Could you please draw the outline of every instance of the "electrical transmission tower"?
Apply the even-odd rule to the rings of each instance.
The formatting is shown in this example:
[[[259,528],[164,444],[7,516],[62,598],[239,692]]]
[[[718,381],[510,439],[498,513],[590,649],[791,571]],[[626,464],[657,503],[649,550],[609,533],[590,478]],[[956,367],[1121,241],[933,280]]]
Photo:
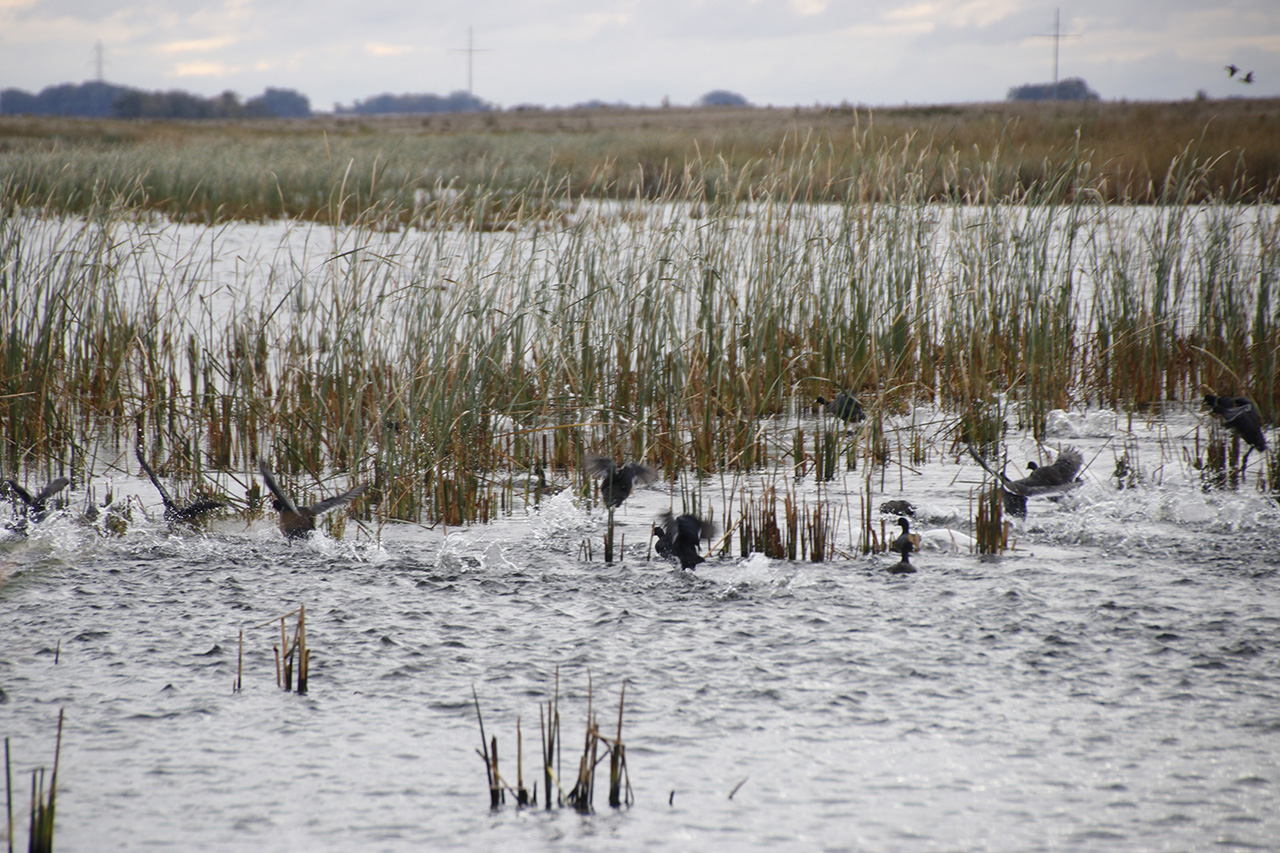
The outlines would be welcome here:
[[[474,54],[480,52],[489,52],[489,49],[484,49],[474,48],[473,41],[472,27],[468,27],[468,44],[467,48],[453,49],[456,52],[463,52],[467,54],[467,90],[468,94],[474,97],[473,88],[473,62]]]
[[[1080,34],[1073,33],[1062,33],[1060,29],[1060,10],[1055,7],[1055,16],[1053,32],[1036,34],[1037,37],[1053,38],[1053,81],[1054,101],[1058,100],[1059,90],[1059,43],[1062,38],[1076,37]]]

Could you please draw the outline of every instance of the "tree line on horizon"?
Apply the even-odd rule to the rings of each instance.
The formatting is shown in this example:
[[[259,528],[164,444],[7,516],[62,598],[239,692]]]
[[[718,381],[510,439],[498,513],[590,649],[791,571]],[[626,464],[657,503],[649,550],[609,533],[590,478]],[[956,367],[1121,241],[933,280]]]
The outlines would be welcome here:
[[[89,81],[79,84],[64,84],[47,87],[36,94],[13,88],[0,89],[0,115],[67,116],[101,118],[233,119],[238,118],[305,118],[313,115],[307,97],[293,90],[268,88],[262,94],[242,102],[237,94],[230,91],[208,98],[178,90],[164,92],[144,90],[97,81]]]

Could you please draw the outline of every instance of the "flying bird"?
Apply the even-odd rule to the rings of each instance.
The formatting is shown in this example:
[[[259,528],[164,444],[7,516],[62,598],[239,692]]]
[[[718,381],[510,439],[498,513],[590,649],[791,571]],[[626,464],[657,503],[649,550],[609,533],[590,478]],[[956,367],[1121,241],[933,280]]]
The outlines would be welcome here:
[[[1253,73],[1252,71],[1248,71],[1241,79],[1241,82],[1247,84],[1251,84],[1254,82]]]
[[[632,492],[634,485],[651,483],[657,479],[657,472],[652,468],[639,462],[629,462],[619,468],[613,460],[606,457],[587,455],[584,460],[585,469],[592,475],[602,477],[599,489],[606,506],[611,509],[620,506]]]
[[[1267,443],[1263,428],[1262,416],[1256,404],[1247,396],[1228,397],[1205,394],[1204,405],[1229,429],[1250,445],[1251,449],[1256,449],[1264,453],[1267,449]]]
[[[828,401],[822,396],[816,397],[816,403],[824,407],[827,413],[848,423],[856,423],[866,419],[861,403],[853,396],[845,392],[841,392],[832,400]]]
[[[1029,462],[1030,475],[1018,480],[1012,480],[1000,471],[991,468],[977,453],[971,444],[968,449],[973,458],[987,471],[999,481],[1002,487],[1004,508],[1010,515],[1020,518],[1026,517],[1026,501],[1027,497],[1062,494],[1083,484],[1078,475],[1083,465],[1083,458],[1077,449],[1069,447],[1062,450],[1052,464],[1047,466],[1038,466]]]
[[[362,484],[340,495],[326,499],[312,506],[299,507],[280,488],[265,460],[259,460],[259,470],[267,486],[274,496],[272,506],[279,514],[279,525],[281,530],[288,539],[296,539],[306,537],[316,529],[316,518],[326,512],[349,502],[364,492],[369,484]]]
[[[1224,69],[1228,71],[1229,77],[1233,77],[1239,72],[1240,68],[1232,64],[1228,64]]]
[[[660,517],[651,534],[656,537],[655,550],[658,555],[665,558],[678,560],[682,569],[691,570],[706,559],[698,553],[701,539],[709,540],[714,534],[714,526],[692,514],[683,514],[676,517],[669,511]]]
[[[205,514],[219,508],[226,506],[225,503],[208,499],[198,499],[186,506],[180,506],[173,500],[143,456],[141,446],[137,446],[136,451],[136,456],[142,468],[159,492],[164,506],[164,518],[171,523],[195,523],[200,521]]]

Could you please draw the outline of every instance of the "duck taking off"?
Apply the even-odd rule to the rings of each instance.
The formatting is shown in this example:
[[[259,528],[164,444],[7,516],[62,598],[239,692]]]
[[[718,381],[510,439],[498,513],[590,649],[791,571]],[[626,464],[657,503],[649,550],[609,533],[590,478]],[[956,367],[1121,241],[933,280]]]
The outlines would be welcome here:
[[[1029,464],[1030,472],[1025,478],[1013,480],[990,466],[979,456],[972,445],[968,445],[969,453],[983,468],[1000,482],[1003,492],[1004,511],[1016,517],[1026,518],[1026,498],[1031,497],[1063,494],[1080,486],[1083,482],[1078,476],[1083,465],[1083,457],[1075,448],[1069,447],[1062,450],[1051,465],[1038,467],[1033,463]]]
[[[589,455],[584,458],[584,465],[588,473],[602,478],[599,489],[607,508],[613,509],[621,505],[632,492],[635,484],[645,485],[657,480],[657,472],[649,466],[636,462],[629,462],[619,468],[611,458]]]
[[[714,526],[692,514],[683,514],[676,517],[669,511],[660,517],[652,532],[656,538],[655,551],[661,557],[678,560],[682,569],[691,570],[706,559],[699,554],[699,546],[702,539],[710,540],[714,533]]]
[[[1254,449],[1264,452],[1268,449],[1266,439],[1263,429],[1263,420],[1260,412],[1253,400],[1246,396],[1229,397],[1206,394],[1204,398],[1204,404],[1221,423],[1237,435]]]
[[[6,481],[9,491],[16,496],[21,504],[23,520],[29,519],[36,522],[44,520],[48,513],[48,501],[69,485],[70,481],[67,477],[58,477],[50,482],[39,492],[34,496],[14,480]]]
[[[136,449],[136,456],[142,468],[159,492],[164,506],[164,518],[171,523],[197,523],[207,513],[226,506],[225,503],[208,499],[199,499],[186,506],[180,506],[173,500],[143,456],[140,444]]]
[[[294,539],[306,537],[316,529],[316,520],[319,515],[349,502],[364,492],[369,484],[362,484],[340,495],[326,499],[312,506],[299,507],[282,491],[265,460],[259,460],[259,470],[267,486],[274,496],[272,506],[279,514],[279,527],[287,538]]]

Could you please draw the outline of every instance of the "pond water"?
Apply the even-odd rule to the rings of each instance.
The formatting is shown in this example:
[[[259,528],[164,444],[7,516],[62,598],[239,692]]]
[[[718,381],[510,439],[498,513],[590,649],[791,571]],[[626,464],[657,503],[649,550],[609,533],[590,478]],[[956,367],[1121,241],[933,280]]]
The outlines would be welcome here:
[[[447,531],[405,524],[288,544],[269,519],[223,518],[201,533],[168,529],[151,484],[126,472],[103,476],[136,507],[132,524],[117,538],[76,520],[85,495],[23,537],[1,542],[0,720],[10,740],[20,804],[33,767],[52,763],[58,709],[65,709],[55,840],[59,850],[641,850],[1110,850],[1273,849],[1280,832],[1280,506],[1248,483],[1237,491],[1205,491],[1182,453],[1206,421],[1181,409],[1131,424],[1106,412],[1054,417],[1051,447],[1077,445],[1088,463],[1084,485],[1060,500],[1032,499],[1028,519],[1013,526],[1014,549],[996,559],[927,547],[915,557],[917,575],[889,576],[887,555],[857,556],[847,523],[837,538],[838,558],[822,564],[718,555],[689,573],[647,555],[646,531],[673,499],[663,482],[640,489],[616,514],[627,551],[612,565],[599,560],[604,515],[567,491],[481,527]],[[522,725],[524,780],[539,783],[538,705],[552,698],[559,670],[564,780],[572,776],[587,717],[588,683],[603,731],[613,733],[624,679],[623,734],[634,804],[613,810],[599,780],[594,813],[489,806],[473,690],[514,784],[517,717]],[[927,546],[964,541],[981,470],[968,458],[938,453],[924,466],[873,477],[874,499],[911,499]],[[277,690],[272,643],[279,640],[278,616],[305,603],[312,664],[307,696]],[[840,476],[822,496],[857,518],[867,481],[864,469]],[[1039,456],[1029,437],[1009,434],[1011,470]],[[1140,477],[1121,491],[1111,473],[1124,446]],[[702,489],[718,520],[731,516],[716,499],[734,486],[712,479]],[[243,691],[233,694],[239,631],[244,630]],[[774,481],[816,500],[815,483]]]

